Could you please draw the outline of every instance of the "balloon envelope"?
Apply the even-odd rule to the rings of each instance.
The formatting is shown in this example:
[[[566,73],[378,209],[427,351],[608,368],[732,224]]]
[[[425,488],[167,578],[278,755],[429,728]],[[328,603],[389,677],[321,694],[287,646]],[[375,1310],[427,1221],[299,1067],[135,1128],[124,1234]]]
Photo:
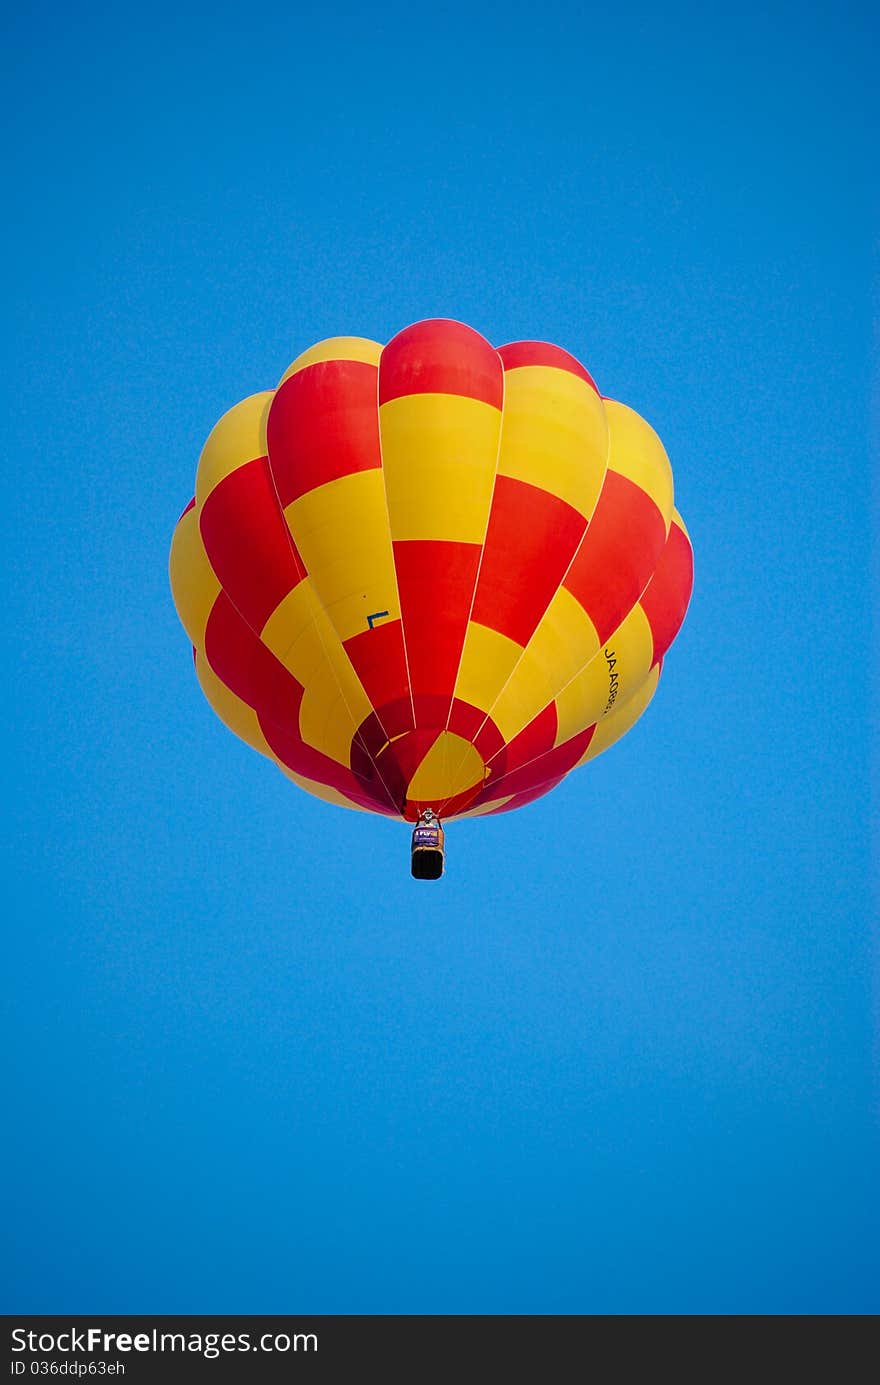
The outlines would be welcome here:
[[[249,396],[221,418],[204,444],[194,494],[174,533],[169,571],[177,610],[194,648],[196,672],[206,697],[223,722],[303,788],[330,802],[413,820],[428,806],[443,817],[511,810],[550,790],[566,774],[607,748],[633,725],[654,695],[665,653],[682,623],[692,588],[691,543],[673,503],[672,473],[665,451],[651,427],[627,406],[602,397],[585,368],[566,351],[544,343],[520,342],[497,348],[457,321],[431,320],[409,326],[385,346],[360,338],[334,338],[314,346],[291,365],[275,390]]]

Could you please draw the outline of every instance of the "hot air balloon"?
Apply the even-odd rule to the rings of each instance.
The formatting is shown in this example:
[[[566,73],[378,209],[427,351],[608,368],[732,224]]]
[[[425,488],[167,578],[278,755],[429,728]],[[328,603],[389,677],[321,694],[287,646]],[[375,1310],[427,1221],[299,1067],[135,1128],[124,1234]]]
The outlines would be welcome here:
[[[208,437],[198,464],[194,497],[176,524],[169,569],[176,608],[194,649],[196,674],[207,700],[222,720],[301,788],[334,804],[400,818],[432,831],[442,820],[511,811],[537,798],[620,738],[642,714],[655,693],[664,657],[684,618],[692,586],[692,545],[674,504],[671,466],[656,432],[631,408],[602,396],[580,361],[558,346],[524,340],[494,349],[478,332],[453,320],[416,322],[384,345],[354,336],[325,339],[296,358],[275,389],[251,395],[224,414]],[[427,867],[413,845],[413,873],[435,879],[443,869],[442,829]]]

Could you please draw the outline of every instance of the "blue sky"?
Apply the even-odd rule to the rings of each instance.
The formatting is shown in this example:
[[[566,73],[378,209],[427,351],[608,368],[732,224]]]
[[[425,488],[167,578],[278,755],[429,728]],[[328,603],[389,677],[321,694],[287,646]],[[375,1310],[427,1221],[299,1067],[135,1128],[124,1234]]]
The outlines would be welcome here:
[[[7,1056],[5,1312],[868,1313],[880,1310],[876,947],[869,841],[869,414],[876,208],[875,23],[864,6],[744,6],[719,17],[700,6],[533,6],[206,7],[156,4],[139,13],[37,6],[6,19],[7,214],[2,230],[9,325],[3,345],[8,491],[2,522],[11,674],[5,681]],[[426,315],[464,319],[494,342],[546,338],[577,354],[605,393],[632,404],[664,438],[697,559],[694,599],[651,709],[624,742],[520,814],[450,828],[448,874],[438,887],[410,881],[407,828],[312,801],[221,727],[201,698],[167,585],[167,548],[209,427],[239,397],[272,386],[297,353],[328,334],[385,338]]]

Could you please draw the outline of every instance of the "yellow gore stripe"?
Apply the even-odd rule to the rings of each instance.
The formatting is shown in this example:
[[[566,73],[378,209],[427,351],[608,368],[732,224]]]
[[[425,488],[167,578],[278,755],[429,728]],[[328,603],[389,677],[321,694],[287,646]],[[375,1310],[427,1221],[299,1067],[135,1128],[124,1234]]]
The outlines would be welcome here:
[[[455,697],[468,703],[488,714],[522,654],[524,647],[499,632],[474,621],[469,621],[455,687]]]
[[[383,348],[381,344],[365,338],[340,336],[326,339],[314,345],[299,355],[284,373],[278,386],[293,375],[311,365],[329,361],[358,361],[378,366],[379,358]]]
[[[499,473],[538,486],[572,505],[587,519],[593,514],[605,474],[609,439],[603,401],[586,382],[568,371],[537,365],[517,368],[506,372],[503,421]]]
[[[195,659],[196,673],[205,698],[216,714],[233,733],[246,743],[270,759],[276,759],[267,743],[260,727],[256,712],[229,689],[215,673],[202,653],[197,651]]]
[[[486,531],[498,455],[501,412],[491,404],[462,396],[428,393],[397,397],[381,405],[379,412],[381,446],[392,540],[451,540],[483,544]]]
[[[407,798],[412,801],[440,800],[449,799],[482,781],[485,775],[485,766],[482,758],[472,744],[454,733],[444,731],[437,738],[419,765],[407,789]]]
[[[366,694],[310,581],[307,577],[286,596],[269,618],[261,632],[260,638],[305,689],[300,710],[300,732],[306,742],[344,765],[349,765],[351,743],[354,732],[372,709]]]
[[[266,455],[266,420],[274,391],[265,391],[246,398],[224,414],[211,431],[200,456],[196,478],[196,510],[200,509],[209,494],[222,479],[247,462]]]
[[[654,696],[659,681],[660,669],[659,664],[653,666],[638,689],[619,710],[611,713],[599,723],[586,751],[578,762],[580,765],[602,753],[628,732],[644,712]]]
[[[650,626],[641,606],[636,606],[593,659],[556,697],[558,725],[557,743],[561,743],[618,710],[637,692],[647,676],[653,661],[653,639]]]
[[[650,425],[631,408],[615,401],[605,400],[605,407],[610,433],[609,468],[631,480],[650,496],[662,514],[668,529],[673,509],[673,481],[671,465],[662,443]]]
[[[565,588],[559,588],[528,645],[508,671],[508,676],[486,708],[505,739],[509,742],[554,699],[559,691],[592,659],[599,647],[599,640],[592,622],[577,600]],[[505,638],[488,631],[497,641]],[[472,623],[474,629],[484,629]]]
[[[345,641],[368,628],[367,616],[385,610],[392,621],[400,617],[396,577],[388,525],[382,470],[372,469],[337,478],[299,497],[286,508],[285,517],[297,548],[302,557],[316,593],[340,641]]]
[[[545,650],[531,641],[491,711],[491,716],[506,742],[510,741],[521,731],[553,700],[557,681],[555,670],[544,661]]]
[[[564,588],[560,586],[527,647],[524,661],[542,670],[540,683],[552,685],[553,691],[550,700],[592,660],[601,645],[594,624],[575,597]],[[532,711],[529,720],[543,710],[543,706]],[[518,669],[512,682],[520,675]]]
[[[369,810],[354,802],[332,787],[307,778],[292,771],[280,761],[276,761],[278,767],[287,778],[310,794],[332,804],[357,811],[365,812]]]
[[[285,776],[304,790],[330,803],[360,811],[367,811],[330,786],[322,784],[295,773],[277,759],[263,736],[256,712],[229,690],[213,671],[205,658],[197,653],[196,660],[196,670],[198,679],[206,699],[216,714],[239,738],[274,762]]]
[[[193,645],[203,651],[206,625],[213,605],[220,591],[220,585],[211,567],[201,539],[196,508],[190,508],[180,519],[173,535],[169,564],[169,573],[173,597],[178,615]]]

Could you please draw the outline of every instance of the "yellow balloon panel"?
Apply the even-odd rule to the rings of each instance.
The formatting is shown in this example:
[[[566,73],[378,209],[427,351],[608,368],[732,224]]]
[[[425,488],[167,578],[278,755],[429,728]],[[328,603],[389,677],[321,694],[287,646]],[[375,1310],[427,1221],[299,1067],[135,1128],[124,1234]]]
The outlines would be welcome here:
[[[663,516],[668,526],[673,511],[673,480],[671,466],[663,445],[653,428],[631,408],[616,401],[606,400],[605,405],[610,433],[609,467],[633,482],[650,496]]]
[[[331,361],[356,361],[378,366],[382,350],[381,344],[365,338],[340,336],[326,339],[300,354],[288,368],[278,385],[309,366]]]
[[[415,801],[434,801],[451,798],[483,780],[485,771],[484,761],[471,743],[452,733],[445,731],[440,734],[418,767],[408,789],[408,797]]]
[[[172,592],[178,615],[193,645],[204,650],[205,631],[209,615],[221,588],[207,557],[199,530],[197,509],[193,507],[186,511],[178,523],[173,536],[170,560],[170,577]]]
[[[257,713],[228,688],[213,671],[203,653],[197,650],[195,660],[197,676],[204,695],[218,717],[242,740],[268,758],[274,759],[259,724]]]
[[[280,762],[276,761],[283,774],[300,788],[324,801],[337,806],[364,812],[369,810],[345,797],[342,793],[328,785],[323,784],[296,773]]]
[[[272,614],[261,632],[261,639],[304,689],[299,718],[300,731],[307,743],[343,764],[349,764],[353,733],[373,709],[323,606],[313,590],[310,579],[306,578],[288,594]]]
[[[568,372],[540,365],[510,370],[505,376],[504,408],[499,473],[544,489],[568,503],[588,519],[593,513],[602,485],[607,464],[609,437],[602,399],[585,381]]]
[[[564,588],[560,586],[493,711],[493,717],[508,739],[517,734],[553,700],[559,691],[593,658],[599,647],[599,640],[592,621],[574,597]]]
[[[650,704],[658,686],[660,671],[659,665],[655,665],[649,672],[639,688],[623,705],[619,711],[612,712],[599,723],[586,751],[577,763],[581,765],[594,758],[610,747],[632,728]]]
[[[455,697],[489,714],[497,699],[523,654],[523,646],[495,630],[471,620],[468,626],[455,689]]]
[[[463,396],[416,394],[388,401],[380,407],[380,438],[392,540],[449,540],[481,544],[485,536],[498,457],[501,413],[490,404]]]
[[[286,520],[316,594],[341,642],[367,629],[367,618],[372,612],[385,611],[385,619],[398,619],[400,614],[382,471],[376,468],[344,476],[311,490],[290,504],[285,511]]]
[[[556,697],[558,722],[557,743],[563,743],[579,732],[597,723],[624,704],[638,689],[646,678],[653,660],[653,638],[649,623],[641,608],[636,606],[605,646]]]
[[[197,509],[201,508],[211,491],[228,475],[249,461],[266,455],[266,420],[274,392],[266,391],[250,396],[223,415],[210,434],[200,457],[196,477],[196,495]]]

